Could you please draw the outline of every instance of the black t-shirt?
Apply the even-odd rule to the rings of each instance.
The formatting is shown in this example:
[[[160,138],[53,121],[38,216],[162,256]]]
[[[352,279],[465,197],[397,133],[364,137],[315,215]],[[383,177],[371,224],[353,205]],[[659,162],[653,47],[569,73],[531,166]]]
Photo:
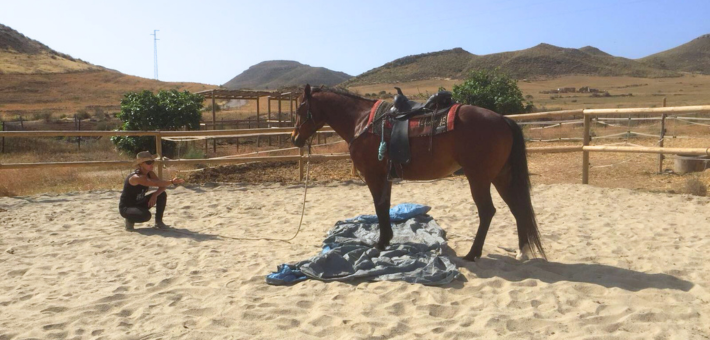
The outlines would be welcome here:
[[[119,208],[136,206],[138,201],[142,200],[146,193],[149,188],[145,186],[139,184],[134,186],[129,183],[129,178],[137,173],[132,173],[125,179],[124,184],[123,190],[121,195],[119,204]]]

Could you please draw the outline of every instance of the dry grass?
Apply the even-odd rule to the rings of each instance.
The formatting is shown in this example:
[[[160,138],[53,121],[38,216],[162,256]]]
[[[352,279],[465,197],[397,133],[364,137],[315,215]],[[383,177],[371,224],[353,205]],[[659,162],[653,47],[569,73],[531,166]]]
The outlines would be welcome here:
[[[518,85],[525,96],[532,95],[532,100],[539,111],[588,108],[661,107],[663,98],[667,97],[667,106],[704,105],[709,104],[707,94],[710,90],[710,75],[685,75],[677,78],[653,78],[578,76],[568,76],[531,82],[519,81]],[[435,80],[430,80],[393,84],[381,84],[351,87],[350,90],[363,95],[367,93],[377,93],[381,91],[394,92],[394,86],[400,87],[407,96],[434,94],[441,85],[450,91],[455,84],[461,84],[463,80],[447,79]],[[565,87],[578,87],[587,86],[609,92],[613,97],[593,97],[587,93],[577,93],[559,94],[560,98],[551,99],[552,94],[543,94],[539,92]],[[630,93],[634,96],[619,96]]]
[[[51,74],[0,74],[0,120],[12,120],[19,116],[30,117],[34,114],[48,112],[57,117],[63,114],[71,116],[81,109],[101,108],[108,112],[117,112],[124,93],[131,91],[149,90],[154,91],[166,89],[188,90],[194,92],[215,87],[209,85],[193,83],[176,83],[164,82],[127,75],[112,71],[88,71],[82,72]]]
[[[26,195],[44,192],[61,192],[119,188],[123,177],[127,176],[130,169],[108,169],[68,168],[61,167],[48,169],[23,169],[3,170],[3,178],[8,180],[0,182],[0,195]],[[84,140],[80,152],[75,142],[50,138],[7,138],[6,147],[11,153],[0,154],[0,163],[28,163],[51,162],[88,161],[113,160],[125,160],[130,158],[116,153],[109,139],[91,140]]]
[[[4,179],[0,184],[0,196],[22,196],[50,192],[54,193],[106,189],[121,189],[123,181],[132,170],[131,168],[95,169],[85,168],[54,168],[50,169],[28,169],[2,170]],[[105,138],[89,140],[84,140],[79,151],[74,140],[61,140],[53,138],[7,138],[6,143],[7,150],[12,150],[11,153],[0,154],[0,163],[26,163],[119,160],[131,160],[128,156],[118,154],[109,140]],[[204,141],[179,143],[177,158],[184,158],[190,148],[198,150],[208,158],[240,154],[246,154],[293,147],[284,138],[279,146],[276,137],[272,137],[273,145],[269,147],[267,139],[262,139],[263,145],[257,148],[254,141],[242,139],[238,149],[234,139],[218,139],[218,149],[216,153],[212,151],[212,141],[208,141],[207,152],[204,152]],[[328,145],[314,145],[313,154],[326,154],[347,152],[347,143],[330,144],[342,140],[337,136],[321,140]],[[163,178],[171,178],[175,176],[186,177],[200,166],[179,165],[166,168],[163,173]],[[268,153],[270,155],[295,155],[299,153],[297,149]]]
[[[70,60],[56,54],[51,54],[45,51],[37,54],[33,54],[19,53],[11,50],[0,51],[0,73],[10,74],[17,73],[23,74],[73,72],[79,71],[96,70],[103,69],[100,67],[83,62]]]
[[[685,188],[684,193],[685,193],[697,196],[707,196],[707,185],[701,181],[697,178],[688,178],[685,183]]]

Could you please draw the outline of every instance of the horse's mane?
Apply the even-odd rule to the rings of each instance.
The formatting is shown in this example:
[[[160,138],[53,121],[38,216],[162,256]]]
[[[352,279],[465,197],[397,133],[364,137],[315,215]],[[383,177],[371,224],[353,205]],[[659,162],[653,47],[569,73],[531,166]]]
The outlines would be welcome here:
[[[375,102],[376,100],[365,98],[357,94],[351,92],[346,89],[339,87],[334,87],[322,86],[320,87],[315,87],[312,89],[312,93],[323,92],[328,92],[353,98]]]

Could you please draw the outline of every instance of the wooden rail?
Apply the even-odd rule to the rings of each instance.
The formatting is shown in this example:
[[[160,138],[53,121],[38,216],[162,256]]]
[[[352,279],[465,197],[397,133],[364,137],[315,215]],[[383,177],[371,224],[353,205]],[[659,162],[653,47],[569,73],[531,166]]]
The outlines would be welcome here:
[[[516,121],[547,118],[560,118],[583,115],[584,121],[583,144],[576,146],[548,147],[528,147],[528,153],[545,153],[582,152],[582,183],[587,185],[589,178],[589,152],[611,152],[696,155],[710,156],[710,148],[679,148],[600,146],[590,146],[591,139],[590,132],[592,117],[607,115],[632,114],[657,115],[669,120],[668,114],[710,112],[710,105],[697,106],[648,108],[607,109],[582,109],[506,116]],[[275,128],[187,131],[0,131],[0,137],[36,137],[111,136],[154,136],[156,140],[156,148],[160,163],[173,165],[186,164],[232,164],[268,161],[298,161],[302,180],[303,176],[303,163],[307,156],[301,150],[300,155],[247,157],[176,160],[163,160],[161,143],[163,138],[185,138],[190,137],[219,138],[249,136],[290,135],[293,129],[289,127]],[[132,161],[86,161],[78,162],[24,163],[0,164],[0,169],[16,169],[62,167],[107,167],[130,166]],[[335,159],[349,159],[349,154],[325,155],[309,155],[312,160]],[[325,126],[318,133],[333,132],[332,128]]]
[[[294,128],[280,127],[282,128],[235,129],[229,130],[204,130],[182,131],[4,131],[0,132],[0,136],[5,137],[65,137],[88,136],[92,137],[107,136],[151,136],[170,137],[193,137],[197,136],[208,137],[256,136],[257,135],[290,135]],[[318,131],[320,132],[335,132],[331,127],[325,126]]]

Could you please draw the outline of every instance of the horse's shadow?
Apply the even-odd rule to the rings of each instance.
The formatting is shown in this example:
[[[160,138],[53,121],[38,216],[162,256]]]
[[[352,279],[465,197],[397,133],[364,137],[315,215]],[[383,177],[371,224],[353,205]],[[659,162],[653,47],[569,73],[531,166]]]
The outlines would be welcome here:
[[[220,239],[219,235],[206,234],[202,234],[198,232],[194,232],[187,229],[170,228],[168,229],[142,228],[136,228],[135,232],[145,236],[156,236],[176,238],[189,238],[199,242],[205,241],[216,240]]]
[[[594,284],[608,288],[614,287],[636,292],[647,288],[680,290],[687,292],[695,285],[691,282],[666,274],[658,273],[652,274],[600,264],[590,263],[563,263],[534,259],[524,262],[519,261],[512,257],[492,254],[478,260],[474,263],[458,258],[452,261],[459,267],[464,267],[475,274],[477,278],[486,278],[499,277],[509,281],[521,281],[527,279],[533,279],[548,283],[554,283],[564,281]]]

